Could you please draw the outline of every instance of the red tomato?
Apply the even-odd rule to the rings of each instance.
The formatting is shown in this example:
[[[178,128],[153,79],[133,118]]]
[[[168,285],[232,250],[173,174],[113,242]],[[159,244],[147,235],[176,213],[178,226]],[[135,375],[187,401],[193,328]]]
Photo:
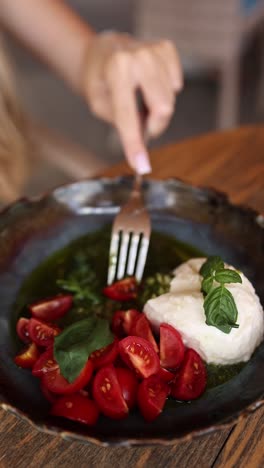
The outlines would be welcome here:
[[[131,335],[140,337],[145,339],[151,343],[156,352],[159,352],[159,350],[156,342],[154,337],[149,323],[147,319],[144,314],[141,313],[140,315],[136,317],[132,325],[131,330]]]
[[[25,343],[30,343],[31,341],[30,336],[29,338],[29,333],[28,329],[29,319],[22,317],[18,320],[18,321],[16,325],[16,330],[17,334],[21,340]]]
[[[185,349],[180,333],[172,326],[165,323],[160,324],[160,358],[161,366],[167,368],[174,369],[180,366],[182,362],[184,357]]]
[[[118,381],[119,384],[122,392],[123,397],[129,409],[133,408],[136,402],[137,396],[138,382],[136,377],[132,371],[126,368],[118,367],[120,368],[115,368],[116,373]]]
[[[128,416],[128,407],[122,394],[121,387],[120,387],[115,369],[113,365],[109,365],[104,367],[99,370],[95,376],[93,383],[93,396],[100,410],[104,415],[109,417],[113,419],[122,419]]]
[[[41,382],[40,385],[41,391],[43,395],[46,400],[53,404],[58,399],[58,395],[55,394],[49,391],[43,384],[43,382]]]
[[[186,401],[195,399],[199,397],[204,391],[206,387],[207,375],[205,366],[201,358],[198,353],[192,349],[188,349],[185,354],[184,360],[182,365],[177,375],[177,377],[171,388],[171,395],[178,400],[182,400]]]
[[[74,394],[72,395],[64,396],[57,399],[53,405],[50,412],[53,415],[62,417],[88,425],[95,425],[99,416],[99,412],[97,407],[94,401],[90,400],[84,396],[79,394]]]
[[[60,318],[65,315],[72,305],[73,301],[72,295],[68,294],[61,295],[34,303],[29,306],[29,309],[32,314],[32,316],[38,319],[46,321],[51,321],[56,320]]]
[[[117,358],[113,364],[114,364],[114,367],[118,367],[127,368],[127,366],[121,357],[120,354],[119,354]]]
[[[42,380],[43,385],[50,391],[56,394],[69,394],[74,393],[82,389],[86,386],[90,379],[92,375],[93,371],[93,366],[90,360],[88,360],[85,366],[77,378],[71,383],[70,383],[61,375],[58,364],[56,367],[56,362],[54,359],[54,364],[49,365],[53,368],[47,372],[43,373]]]
[[[119,348],[120,354],[125,363],[131,368],[135,370],[138,375],[143,378],[147,378],[151,375],[158,373],[160,366],[159,359],[152,345],[146,340],[142,338],[134,336],[128,336],[119,342]]]
[[[161,367],[157,375],[163,380],[163,381],[168,383],[173,381],[176,375],[166,369],[162,367]]]
[[[33,342],[40,346],[47,347],[53,344],[54,338],[56,336],[60,333],[60,329],[54,325],[42,322],[41,321],[34,318],[33,318],[28,321],[30,322],[29,323],[28,328],[30,337]]]
[[[89,357],[93,363],[94,369],[97,369],[109,364],[113,363],[116,359],[118,355],[119,350],[118,346],[118,342],[116,339],[114,342],[107,346],[93,352]]]
[[[20,367],[25,368],[32,368],[38,359],[40,354],[38,349],[35,343],[31,343],[17,355],[14,359],[15,363]]]
[[[125,301],[132,300],[136,298],[138,293],[138,285],[135,278],[133,277],[129,277],[122,280],[116,282],[111,285],[104,288],[103,290],[103,294],[113,300],[120,301]]]
[[[53,358],[53,348],[51,345],[46,351],[41,354],[39,358],[34,365],[32,369],[32,374],[37,377],[42,377],[45,373],[58,368],[58,364],[57,363]]]
[[[143,380],[139,385],[138,396],[138,405],[142,415],[146,421],[150,422],[157,418],[157,417],[162,411],[169,393],[169,386],[165,382],[155,375]]]
[[[81,395],[87,397],[85,398],[89,398],[89,391],[84,389],[81,389],[78,393]]]
[[[138,311],[134,309],[130,309],[126,311],[116,311],[113,316],[112,321],[112,330],[115,335],[120,338],[122,338],[130,334],[131,328],[134,322],[135,318],[141,315],[142,314]]]

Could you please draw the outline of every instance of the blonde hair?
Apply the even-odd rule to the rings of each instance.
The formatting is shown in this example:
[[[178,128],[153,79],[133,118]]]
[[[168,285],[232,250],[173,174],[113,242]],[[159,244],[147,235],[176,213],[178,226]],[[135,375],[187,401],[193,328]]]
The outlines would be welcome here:
[[[29,162],[28,158],[29,152],[29,141],[26,122],[17,96],[15,91],[14,76],[12,72],[9,60],[4,47],[2,38],[0,38],[0,201],[10,201],[20,195],[29,171]]]

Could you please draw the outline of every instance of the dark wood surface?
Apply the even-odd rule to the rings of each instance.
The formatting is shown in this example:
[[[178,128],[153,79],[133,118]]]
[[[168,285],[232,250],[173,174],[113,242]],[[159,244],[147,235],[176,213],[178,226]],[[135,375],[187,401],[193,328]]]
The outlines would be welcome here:
[[[170,447],[124,448],[103,448],[64,441],[57,437],[39,433],[28,424],[1,410],[0,429],[0,468],[47,467],[95,467],[106,468],[131,467],[135,468],[148,467],[176,467],[185,468],[200,467],[243,467],[252,468],[264,466],[264,409],[259,409],[253,414],[233,427],[213,433],[190,442],[179,443]],[[264,212],[264,127],[246,127],[234,131],[211,134],[156,150],[152,153],[153,173],[154,178],[178,177],[194,184],[209,185],[227,193],[235,203],[245,203],[260,211]],[[124,163],[109,170],[106,175],[119,175],[130,172]]]

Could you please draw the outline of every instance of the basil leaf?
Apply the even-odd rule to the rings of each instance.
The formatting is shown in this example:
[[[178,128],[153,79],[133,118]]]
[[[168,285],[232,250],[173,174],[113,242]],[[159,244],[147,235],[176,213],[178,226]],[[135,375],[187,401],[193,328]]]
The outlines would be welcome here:
[[[90,354],[97,349],[99,349],[113,342],[113,336],[110,330],[109,321],[93,317],[88,318],[77,322],[64,329],[54,340],[54,355],[60,369],[61,374],[71,383],[77,378],[85,365]]]
[[[213,274],[213,272],[218,270],[220,269],[224,269],[224,263],[220,256],[210,256],[202,266],[199,273],[200,273],[200,275],[204,277],[204,278]]]
[[[216,270],[215,276],[215,280],[220,283],[222,284],[227,283],[242,283],[242,281],[241,276],[237,273],[239,272],[229,269],[225,268],[217,271]]]
[[[75,265],[71,271],[71,273],[62,279],[57,279],[57,284],[60,288],[70,292],[74,294],[74,302],[79,304],[81,302],[85,302],[86,306],[100,304],[102,301],[100,288],[96,274],[91,265],[87,260],[86,256],[79,253],[75,258]]]
[[[205,278],[202,280],[201,288],[201,291],[206,294],[208,294],[211,289],[213,285],[214,279],[212,276],[209,276]]]
[[[92,305],[100,303],[100,299],[99,295],[95,293],[92,289],[93,288],[92,284],[88,278],[84,278],[86,279],[82,281],[72,275],[65,279],[57,280],[57,284],[60,288],[70,292],[75,295],[75,301],[84,301],[88,302]]]
[[[229,290],[228,290],[222,285],[211,290],[204,300],[204,309],[206,317],[206,324],[209,325],[214,326],[219,329],[225,333],[230,333],[232,328],[237,328],[240,326],[236,322],[238,314],[237,308],[233,297]]]

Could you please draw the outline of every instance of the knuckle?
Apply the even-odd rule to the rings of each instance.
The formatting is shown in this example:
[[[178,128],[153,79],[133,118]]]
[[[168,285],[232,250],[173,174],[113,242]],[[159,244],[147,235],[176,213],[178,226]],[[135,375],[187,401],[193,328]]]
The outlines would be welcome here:
[[[154,106],[153,112],[158,119],[164,119],[168,118],[172,115],[174,107],[171,103],[166,103],[163,101],[160,102],[155,104],[157,105]]]
[[[139,62],[146,64],[149,64],[153,61],[152,54],[153,56],[152,51],[149,47],[142,45],[144,46],[139,47],[135,52],[136,60],[137,58]]]
[[[180,75],[177,80],[175,87],[176,92],[179,93],[181,90],[182,92],[182,90],[184,86],[184,81],[182,75]]]
[[[130,55],[128,51],[120,50],[118,51],[114,51],[107,60],[106,63],[106,72],[109,74],[116,73],[116,70],[121,70],[127,67],[130,61]]]
[[[171,40],[167,39],[161,39],[159,43],[159,47],[164,50],[171,52],[171,51],[175,52],[176,49],[174,44]]]

